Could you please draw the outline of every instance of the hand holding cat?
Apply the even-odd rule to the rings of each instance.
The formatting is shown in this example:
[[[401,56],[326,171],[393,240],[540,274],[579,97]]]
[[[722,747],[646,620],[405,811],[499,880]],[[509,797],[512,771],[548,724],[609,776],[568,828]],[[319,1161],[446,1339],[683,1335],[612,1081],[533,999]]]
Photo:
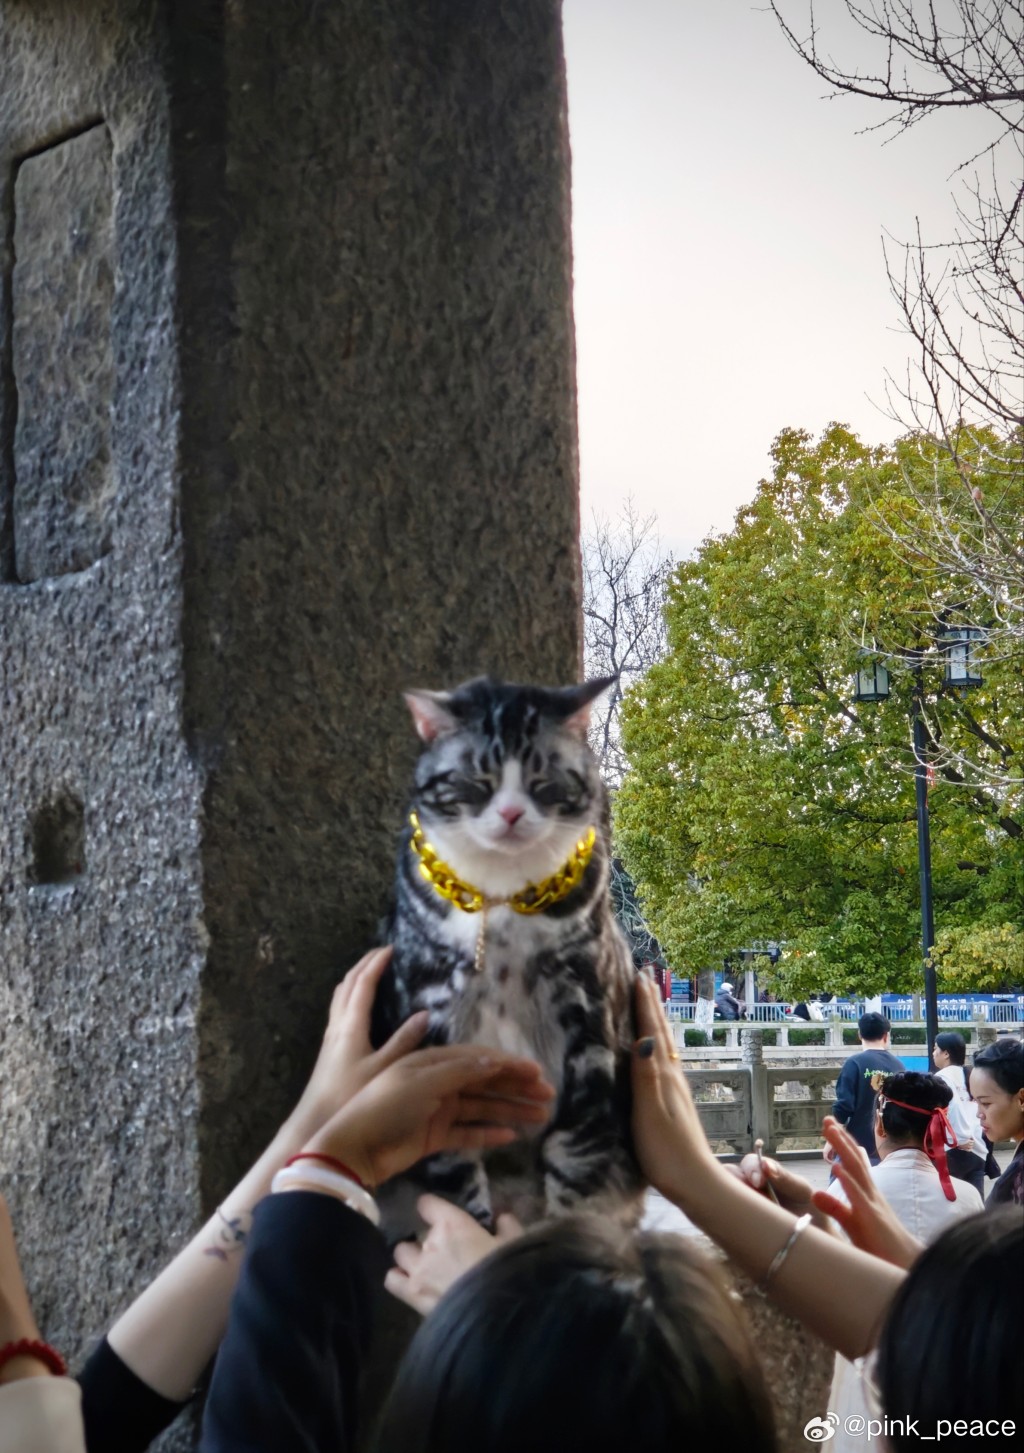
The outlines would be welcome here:
[[[487,1231],[464,1210],[437,1196],[427,1194],[418,1198],[417,1211],[429,1229],[423,1242],[401,1241],[394,1248],[394,1265],[385,1276],[385,1288],[422,1315],[429,1313],[449,1288],[459,1277],[501,1245],[521,1235],[523,1228],[514,1216],[506,1214],[498,1216],[496,1236]]]
[[[632,1052],[632,1083],[634,1099],[632,1126],[634,1145],[641,1168],[649,1183],[675,1203],[683,1205],[687,1190],[708,1172],[718,1173],[718,1165],[706,1138],[686,1080],[681,1071],[670,1026],[665,1016],[655,984],[640,974],[635,981],[635,1001],[638,1036]]]
[[[327,1154],[351,1167],[368,1186],[375,1186],[405,1170],[423,1157],[443,1151],[479,1150],[509,1144],[524,1124],[542,1124],[548,1117],[555,1094],[535,1062],[472,1044],[431,1047],[399,1058],[382,1069],[304,1146],[307,1152]],[[398,1034],[378,1053],[382,1054],[397,1042]]]
[[[416,1047],[426,1032],[429,1016],[425,1011],[411,1016],[379,1050],[373,1051],[369,1035],[370,1018],[378,985],[391,959],[391,947],[387,946],[366,953],[335,988],[321,1049],[308,1084],[291,1118],[301,1129],[301,1139],[311,1135],[328,1121],[332,1115],[387,1066]]]

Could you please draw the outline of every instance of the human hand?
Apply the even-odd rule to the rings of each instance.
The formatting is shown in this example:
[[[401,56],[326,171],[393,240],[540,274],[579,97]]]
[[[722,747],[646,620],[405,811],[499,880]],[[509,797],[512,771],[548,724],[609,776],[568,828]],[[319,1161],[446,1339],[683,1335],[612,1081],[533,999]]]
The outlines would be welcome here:
[[[724,1168],[755,1190],[774,1198],[784,1209],[797,1216],[809,1213],[814,1223],[824,1230],[831,1230],[828,1216],[813,1203],[813,1186],[805,1179],[770,1157],[760,1157],[754,1152],[743,1157],[739,1165],[726,1164]]]
[[[369,1035],[371,1014],[378,985],[391,960],[392,947],[386,946],[367,953],[345,976],[334,991],[321,1049],[307,1086],[291,1119],[302,1127],[302,1139],[312,1134],[328,1121],[334,1113],[377,1075],[385,1065],[418,1045],[426,1032],[429,1018],[427,1010],[413,1015],[396,1032],[388,1044],[374,1052]]]
[[[306,1153],[325,1153],[351,1167],[368,1186],[378,1185],[426,1156],[437,1152],[486,1149],[511,1143],[523,1125],[542,1123],[548,1118],[555,1093],[534,1061],[473,1045],[437,1046],[410,1054],[399,1050],[396,1034],[377,1054],[392,1060],[306,1143]]]
[[[639,1036],[632,1049],[631,1072],[634,1101],[632,1122],[633,1144],[643,1172],[652,1186],[681,1206],[688,1191],[695,1188],[701,1176],[720,1170],[704,1134],[686,1079],[680,1068],[674,1040],[654,986],[642,976],[637,976],[635,984],[636,1022]]]
[[[842,1158],[834,1162],[835,1173],[848,1199],[848,1203],[825,1191],[814,1191],[812,1201],[819,1210],[833,1217],[846,1232],[855,1246],[899,1267],[909,1268],[921,1253],[923,1247],[903,1226],[872,1178],[870,1163],[866,1152],[833,1116],[826,1116],[823,1123],[823,1132],[834,1153]]]
[[[454,1281],[501,1245],[521,1235],[524,1229],[513,1215],[506,1214],[498,1216],[496,1235],[492,1235],[462,1209],[436,1196],[427,1194],[418,1199],[417,1210],[429,1229],[422,1243],[402,1241],[394,1247],[394,1265],[385,1276],[385,1288],[423,1316],[430,1312]]]

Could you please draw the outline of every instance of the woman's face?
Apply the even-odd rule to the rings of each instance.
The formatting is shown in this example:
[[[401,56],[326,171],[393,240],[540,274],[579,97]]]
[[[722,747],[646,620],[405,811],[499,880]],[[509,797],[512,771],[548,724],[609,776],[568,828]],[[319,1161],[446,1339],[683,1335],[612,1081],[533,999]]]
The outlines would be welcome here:
[[[992,1142],[1008,1140],[1020,1141],[1024,1136],[1024,1089],[1012,1094],[1002,1089],[991,1075],[983,1068],[971,1069],[970,1080],[970,1089],[978,1110],[979,1119],[983,1129]]]
[[[948,1052],[942,1049],[937,1044],[933,1046],[932,1058],[936,1069],[941,1069],[947,1067],[951,1062],[951,1058]]]

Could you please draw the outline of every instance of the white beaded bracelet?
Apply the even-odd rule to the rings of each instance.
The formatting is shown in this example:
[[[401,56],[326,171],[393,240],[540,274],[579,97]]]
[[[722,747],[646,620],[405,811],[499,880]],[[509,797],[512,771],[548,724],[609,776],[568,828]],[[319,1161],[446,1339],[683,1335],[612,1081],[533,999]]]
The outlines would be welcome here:
[[[813,1219],[810,1213],[804,1213],[796,1222],[787,1240],[781,1249],[775,1255],[761,1283],[761,1289],[766,1291],[783,1264],[797,1240]]]
[[[283,1168],[276,1173],[271,1184],[271,1192],[275,1193],[292,1188],[313,1187],[323,1190],[348,1204],[353,1209],[368,1219],[377,1227],[380,1223],[380,1211],[372,1195],[364,1188],[349,1178],[323,1166],[296,1164]]]

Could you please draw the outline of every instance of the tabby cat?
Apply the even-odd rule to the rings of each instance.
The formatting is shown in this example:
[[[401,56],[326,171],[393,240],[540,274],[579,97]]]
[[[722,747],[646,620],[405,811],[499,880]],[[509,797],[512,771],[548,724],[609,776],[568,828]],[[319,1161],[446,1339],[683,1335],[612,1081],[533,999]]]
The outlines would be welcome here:
[[[643,1184],[629,1141],[629,1049],[632,1039],[633,962],[610,906],[606,796],[586,736],[590,704],[612,681],[598,680],[566,688],[519,686],[479,677],[449,692],[411,691],[405,696],[424,746],[417,763],[412,807],[398,856],[396,906],[390,932],[394,958],[378,992],[374,1037],[378,1043],[411,1013],[430,1010],[429,1043],[474,1042],[535,1058],[558,1093],[551,1121],[511,1145],[472,1156],[439,1155],[385,1188],[382,1201],[388,1232],[405,1235],[415,1227],[414,1196],[427,1188],[462,1206],[486,1226],[507,1209],[526,1222],[587,1206],[631,1221],[639,1215]]]

